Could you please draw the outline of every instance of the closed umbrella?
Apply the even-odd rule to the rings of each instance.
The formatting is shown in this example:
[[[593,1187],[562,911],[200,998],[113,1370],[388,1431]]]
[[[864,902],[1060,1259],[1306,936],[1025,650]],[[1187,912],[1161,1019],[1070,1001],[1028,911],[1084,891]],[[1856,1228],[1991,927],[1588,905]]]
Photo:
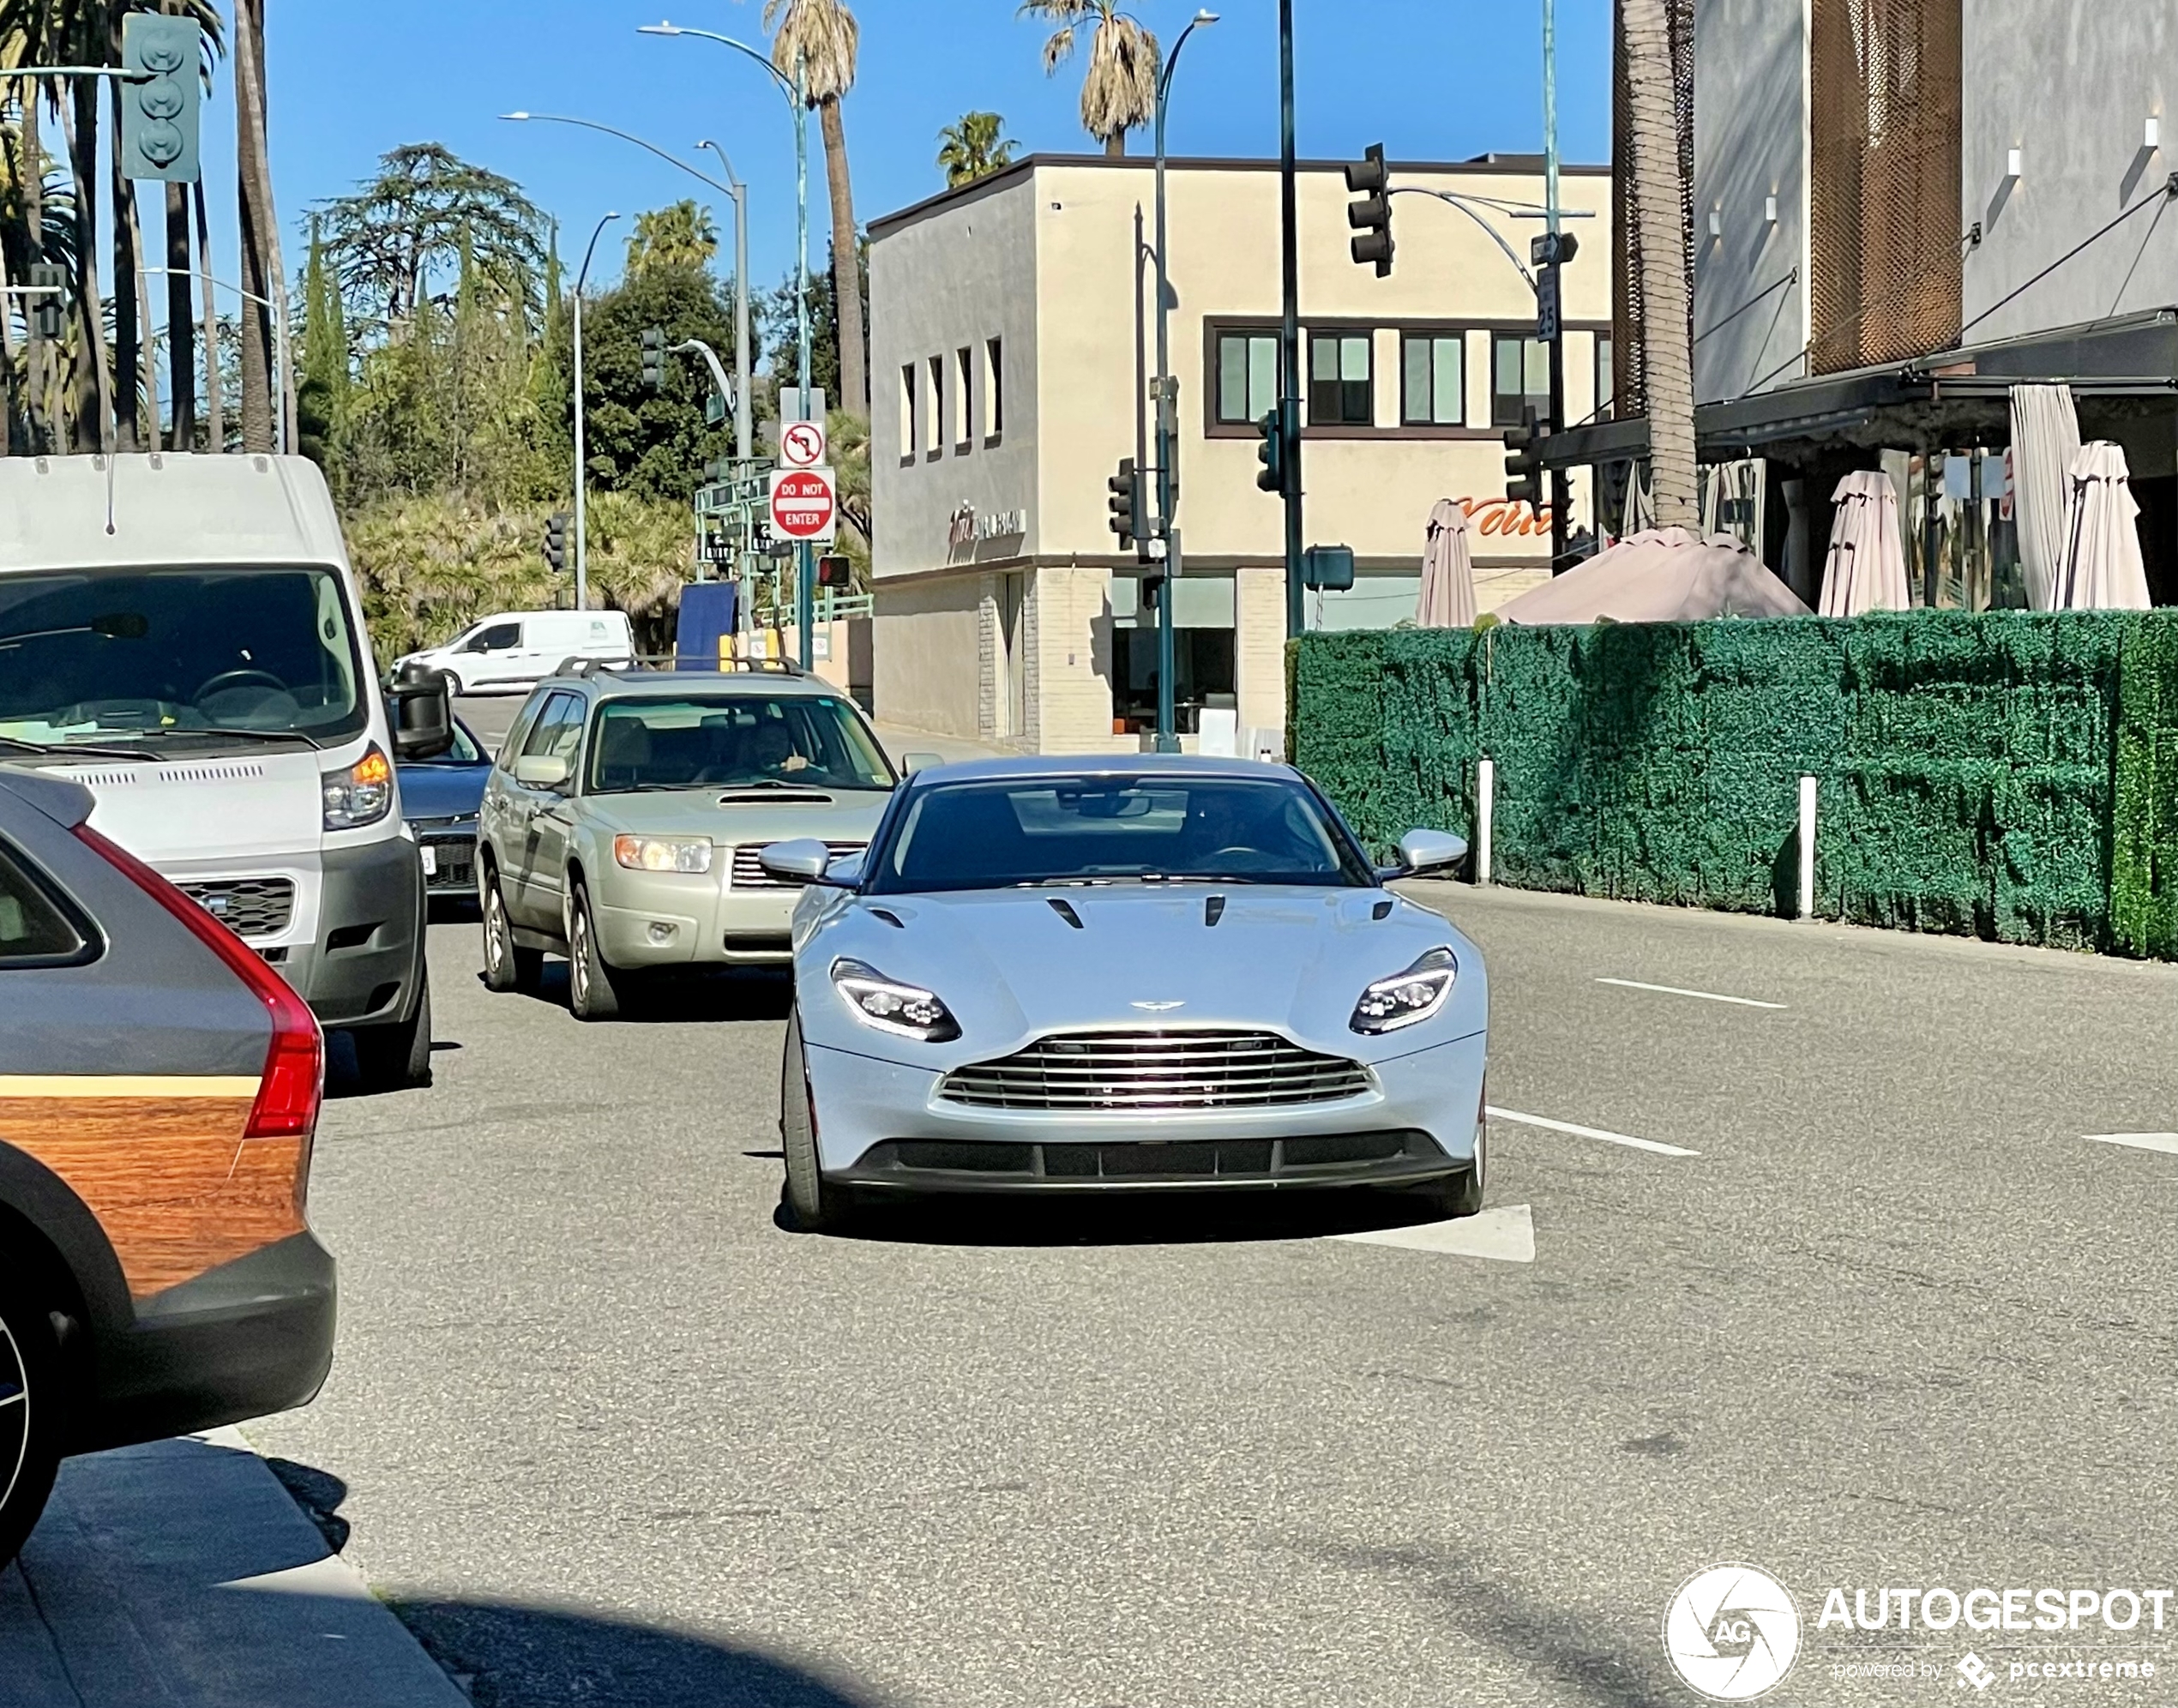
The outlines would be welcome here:
[[[1471,627],[1477,615],[1466,511],[1457,501],[1444,499],[1436,502],[1429,518],[1416,622],[1419,628],[1453,628]]]
[[[2070,494],[2066,517],[2065,547],[2055,593],[2053,609],[2148,609],[2151,600],[2136,520],[2140,508],[2130,491],[2128,469],[2122,449],[2114,442],[2097,441],[2084,444],[2069,466]]]
[[[1824,616],[1850,616],[1869,610],[1904,610],[1910,604],[1894,488],[1886,472],[1864,469],[1846,475],[1833,492],[1834,516],[1818,608]]]
[[[2067,554],[2070,472],[2082,445],[2073,396],[2067,385],[2021,385],[2010,388],[2013,499],[2020,565],[2031,608],[2045,610],[2055,608],[2057,581]]]

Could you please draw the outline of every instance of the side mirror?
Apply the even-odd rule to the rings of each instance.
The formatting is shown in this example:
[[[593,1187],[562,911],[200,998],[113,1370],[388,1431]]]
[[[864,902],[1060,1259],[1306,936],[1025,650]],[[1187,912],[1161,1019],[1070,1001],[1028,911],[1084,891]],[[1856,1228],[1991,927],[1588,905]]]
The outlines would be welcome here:
[[[564,757],[538,755],[519,757],[514,761],[514,775],[517,782],[526,786],[544,789],[558,789],[564,785],[569,775],[569,764]]]
[[[759,851],[759,868],[770,877],[783,884],[803,886],[823,882],[833,856],[825,842],[815,838],[799,838],[768,845]]]
[[[397,761],[413,762],[438,758],[453,749],[454,729],[448,676],[412,659],[403,664],[388,693],[388,711]]]
[[[1447,833],[1417,828],[1402,836],[1398,845],[1405,872],[1411,875],[1453,865],[1465,857],[1469,846],[1465,839]]]
[[[901,756],[900,769],[903,774],[912,774],[921,770],[939,766],[945,762],[942,755],[927,752],[910,751]]]
[[[843,887],[854,887],[861,882],[867,853],[867,850],[839,854],[829,863],[823,881]]]

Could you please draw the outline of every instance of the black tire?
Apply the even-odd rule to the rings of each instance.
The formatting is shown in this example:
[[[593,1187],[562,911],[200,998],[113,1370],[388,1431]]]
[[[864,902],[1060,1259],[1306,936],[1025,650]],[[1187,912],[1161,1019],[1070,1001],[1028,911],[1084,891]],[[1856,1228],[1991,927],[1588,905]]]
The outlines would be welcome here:
[[[481,884],[480,905],[484,938],[484,981],[488,990],[534,994],[540,984],[544,953],[515,943],[496,869],[486,865]]]
[[[414,1010],[406,1020],[353,1030],[352,1036],[359,1080],[366,1092],[388,1092],[428,1086],[431,1081],[431,1014],[428,971],[424,973]]]
[[[622,1011],[627,973],[616,971],[605,960],[599,946],[586,889],[578,884],[573,892],[569,908],[569,995],[571,1010],[579,1019],[593,1021],[617,1019]]]
[[[837,1232],[848,1224],[853,1208],[846,1188],[826,1181],[821,1175],[806,1060],[797,1009],[791,1013],[782,1059],[779,1131],[785,1169],[781,1200],[797,1230],[806,1232]]]
[[[1472,1217],[1482,1210],[1487,1180],[1487,1125],[1477,1124],[1473,1167],[1461,1173],[1429,1182],[1416,1190],[1441,1220]]]
[[[442,670],[440,674],[446,678],[448,691],[450,698],[458,698],[463,695],[466,691],[462,681],[457,673],[450,670]]]
[[[67,1426],[60,1349],[49,1302],[35,1296],[26,1279],[11,1268],[0,1269],[0,1569],[14,1560],[38,1520],[50,1495]]]

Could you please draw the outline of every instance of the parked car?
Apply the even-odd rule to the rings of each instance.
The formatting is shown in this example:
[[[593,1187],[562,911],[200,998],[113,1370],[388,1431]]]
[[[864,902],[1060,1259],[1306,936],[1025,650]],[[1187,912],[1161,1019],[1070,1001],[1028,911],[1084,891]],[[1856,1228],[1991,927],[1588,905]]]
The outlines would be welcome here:
[[[505,612],[484,617],[443,646],[408,654],[398,662],[448,674],[453,694],[526,689],[572,660],[593,659],[609,665],[627,665],[635,657],[632,633],[627,615],[615,610]]]
[[[759,863],[774,879],[806,884],[793,919],[795,995],[782,1066],[785,1204],[803,1228],[833,1226],[866,1194],[939,1191],[1092,1192],[1363,1185],[1405,1188],[1445,1218],[1473,1215],[1481,1206],[1487,1169],[1482,1104],[1489,998],[1481,953],[1444,917],[1386,889],[1388,879],[1453,863],[1466,851],[1460,838],[1410,832],[1399,869],[1376,869],[1327,800],[1291,767],[1251,761],[1132,755],[1122,760],[997,760],[918,771],[899,790],[866,852],[843,857],[808,839],[766,849]]]
[[[842,853],[863,847],[890,800],[897,776],[863,714],[841,691],[796,671],[754,670],[640,675],[585,670],[543,683],[519,713],[487,781],[481,813],[478,867],[486,985],[496,990],[532,989],[547,952],[569,958],[571,1007],[586,1020],[614,1016],[631,983],[646,970],[691,965],[786,965],[796,888],[759,866],[759,851],[773,841],[810,837]]]
[[[332,1359],[335,1304],[334,1263],[310,1231],[304,1210],[324,1057],[319,1024],[291,985],[200,905],[91,827],[92,792],[48,774],[0,765],[0,1566],[14,1556],[39,1514],[61,1457],[196,1430],[306,1403],[316,1393]]]
[[[465,723],[456,718],[450,748],[435,758],[403,763],[396,767],[403,817],[417,842],[426,894],[473,901],[477,892],[475,858],[479,809],[493,761],[478,737]]]
[[[304,457],[119,455],[0,459],[0,760],[42,767],[93,790],[97,827],[172,880],[272,963],[327,1025],[351,1031],[362,1080],[375,1089],[427,1083],[430,1069],[430,1012],[420,863],[395,809],[394,762],[440,752],[451,735],[446,690],[435,678],[405,677],[382,696],[338,516],[321,472]]]

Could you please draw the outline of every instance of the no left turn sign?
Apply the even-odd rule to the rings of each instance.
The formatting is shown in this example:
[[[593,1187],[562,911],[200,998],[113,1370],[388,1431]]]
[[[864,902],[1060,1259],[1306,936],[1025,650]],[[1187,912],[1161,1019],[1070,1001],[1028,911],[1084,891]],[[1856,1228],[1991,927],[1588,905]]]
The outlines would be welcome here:
[[[814,421],[798,421],[782,424],[779,434],[780,460],[785,466],[794,469],[810,469],[825,465],[827,448],[827,433],[823,424]]]
[[[833,471],[827,467],[773,471],[770,482],[770,508],[773,532],[777,535],[792,540],[828,544],[835,539],[837,509]]]

